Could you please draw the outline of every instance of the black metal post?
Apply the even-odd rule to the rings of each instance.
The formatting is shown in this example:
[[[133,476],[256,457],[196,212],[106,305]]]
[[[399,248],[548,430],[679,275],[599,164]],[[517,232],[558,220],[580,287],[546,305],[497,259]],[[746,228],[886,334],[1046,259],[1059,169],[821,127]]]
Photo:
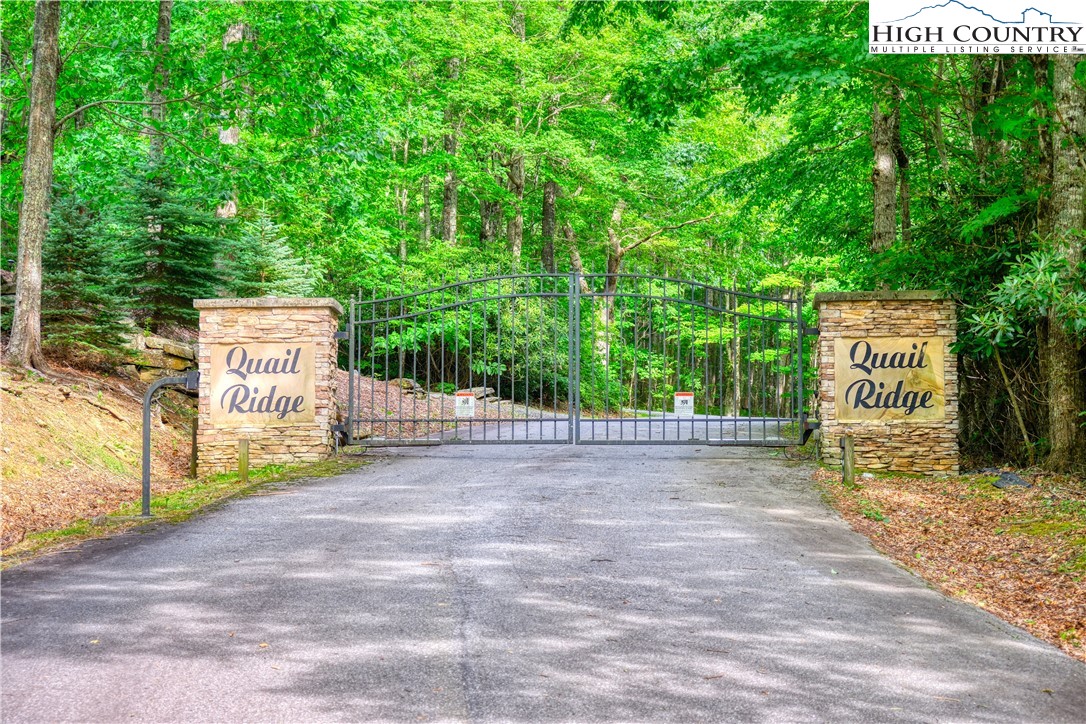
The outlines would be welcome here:
[[[199,372],[194,370],[183,377],[169,377],[160,379],[152,383],[145,394],[143,412],[143,448],[142,471],[142,517],[151,517],[150,508],[151,452],[151,404],[154,393],[163,386],[170,385],[184,385],[189,390],[198,390]]]

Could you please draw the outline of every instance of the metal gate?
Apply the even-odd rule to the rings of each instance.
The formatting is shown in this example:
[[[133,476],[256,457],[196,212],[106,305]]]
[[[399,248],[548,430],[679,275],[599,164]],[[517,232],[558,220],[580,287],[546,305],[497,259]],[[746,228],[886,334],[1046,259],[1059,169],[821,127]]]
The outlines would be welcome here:
[[[742,292],[689,280],[639,274],[526,273],[470,279],[387,297],[351,300],[348,324],[348,397],[347,434],[349,445],[382,446],[501,443],[506,444],[674,444],[783,446],[803,443],[810,432],[804,408],[802,295]]]

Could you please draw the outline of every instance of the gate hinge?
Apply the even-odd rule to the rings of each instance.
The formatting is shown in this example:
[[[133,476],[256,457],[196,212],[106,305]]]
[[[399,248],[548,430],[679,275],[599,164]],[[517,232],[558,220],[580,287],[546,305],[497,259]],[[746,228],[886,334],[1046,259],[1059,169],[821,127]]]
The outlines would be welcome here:
[[[334,433],[341,433],[341,432],[345,433],[347,429],[347,425],[340,423],[331,425],[331,431]]]
[[[805,326],[803,329],[803,335],[808,336],[815,336],[819,335],[819,330],[818,326]]]
[[[339,340],[345,340],[349,339],[348,332],[346,331],[336,331],[334,334],[334,339]]]

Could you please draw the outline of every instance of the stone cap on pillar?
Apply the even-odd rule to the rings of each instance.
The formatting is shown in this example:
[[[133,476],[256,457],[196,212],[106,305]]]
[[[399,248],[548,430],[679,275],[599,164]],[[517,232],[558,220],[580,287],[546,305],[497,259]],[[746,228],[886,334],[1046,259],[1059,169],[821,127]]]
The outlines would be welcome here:
[[[266,296],[265,297],[243,298],[226,298],[200,299],[194,300],[193,305],[196,309],[258,308],[323,308],[332,310],[336,316],[342,315],[344,311],[342,306],[335,298],[278,297]]]
[[[888,301],[940,301],[951,300],[950,296],[943,292],[931,290],[904,290],[900,291],[886,290],[879,291],[862,291],[818,293],[814,295],[813,304],[816,308],[821,304],[839,302]]]

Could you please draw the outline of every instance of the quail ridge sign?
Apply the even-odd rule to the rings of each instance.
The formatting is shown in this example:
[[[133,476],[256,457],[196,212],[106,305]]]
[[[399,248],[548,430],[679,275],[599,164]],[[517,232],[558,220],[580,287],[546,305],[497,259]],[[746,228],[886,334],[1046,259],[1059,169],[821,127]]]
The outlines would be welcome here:
[[[314,421],[315,407],[314,344],[245,343],[241,344],[216,344],[211,347],[211,418],[213,422],[258,425],[282,425]]]
[[[876,420],[936,420],[945,418],[943,363],[943,339],[939,337],[885,337],[845,338],[834,339],[836,380],[837,419],[842,422]]]

